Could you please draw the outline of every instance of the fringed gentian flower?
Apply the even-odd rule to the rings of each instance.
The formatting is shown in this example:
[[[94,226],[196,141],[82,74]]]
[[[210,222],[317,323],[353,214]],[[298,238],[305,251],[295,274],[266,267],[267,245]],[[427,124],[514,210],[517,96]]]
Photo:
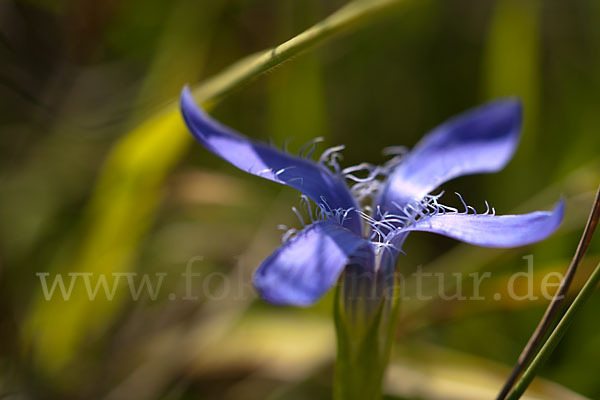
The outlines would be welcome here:
[[[530,244],[546,238],[558,227],[563,217],[564,203],[560,201],[552,211],[538,211],[527,214],[497,216],[487,203],[485,213],[478,213],[460,198],[464,209],[460,210],[439,203],[440,195],[431,194],[440,184],[462,175],[500,171],[509,160],[517,147],[521,125],[521,104],[513,99],[493,102],[449,120],[425,136],[411,152],[396,148],[389,152],[393,157],[381,167],[365,163],[342,170],[338,163],[343,145],[325,150],[317,163],[311,159],[318,139],[302,148],[298,156],[249,139],[216,122],[197,106],[186,88],[181,96],[181,109],[189,130],[207,149],[242,170],[300,190],[306,209],[305,217],[293,208],[303,226],[302,230],[289,229],[284,236],[281,246],[260,265],[254,276],[254,284],[261,297],[274,304],[305,306],[312,304],[338,282],[334,313],[338,344],[334,384],[334,399],[339,400],[380,400],[383,377],[391,350],[399,307],[398,287],[395,274],[396,262],[408,233],[414,231],[433,232],[476,245],[490,247],[512,247]]]
[[[283,244],[260,265],[254,276],[254,284],[261,297],[274,304],[305,306],[313,304],[335,284],[346,267],[360,274],[379,274],[385,270],[393,270],[405,239],[410,231],[433,232],[475,245],[490,247],[514,247],[530,244],[548,237],[559,225],[563,217],[564,205],[562,201],[551,211],[538,211],[521,215],[498,215],[487,205],[485,213],[477,213],[474,208],[465,204],[462,211],[439,203],[440,195],[430,194],[440,185],[449,180],[463,175],[501,171],[513,154],[519,141],[522,115],[520,103],[513,99],[492,102],[451,119],[427,134],[411,152],[396,151],[395,157],[381,167],[364,163],[357,166],[341,169],[338,162],[343,145],[325,150],[317,163],[311,159],[316,141],[303,148],[297,156],[265,144],[253,141],[216,122],[197,107],[187,87],[181,96],[181,109],[187,126],[199,142],[210,151],[242,170],[269,180],[290,186],[300,191],[307,207],[310,220],[305,224],[300,214],[303,230],[289,230],[284,236]],[[364,170],[368,176],[360,178],[354,174]],[[308,199],[315,203],[315,213],[311,210]]]

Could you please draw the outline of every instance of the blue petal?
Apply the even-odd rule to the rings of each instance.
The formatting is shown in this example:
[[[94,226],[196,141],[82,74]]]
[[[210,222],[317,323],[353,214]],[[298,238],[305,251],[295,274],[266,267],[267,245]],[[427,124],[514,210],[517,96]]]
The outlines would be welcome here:
[[[424,217],[408,227],[403,229],[410,231],[421,231],[437,233],[465,242],[479,246],[503,248],[523,246],[543,240],[552,234],[558,227],[563,219],[564,211],[564,200],[561,200],[552,211],[538,211],[521,215],[510,215],[498,216],[481,214],[477,215],[471,214],[459,214],[455,213],[439,214],[428,217]]]
[[[314,303],[336,283],[340,274],[346,265],[359,262],[366,268],[372,268],[374,256],[370,243],[354,233],[333,221],[320,221],[309,226],[287,241],[262,263],[255,273],[254,278],[254,284],[260,296],[273,304],[306,306]]]
[[[344,181],[335,176],[325,167],[311,160],[297,157],[261,143],[257,143],[222,125],[211,118],[197,106],[187,86],[182,92],[180,106],[185,121],[189,129],[198,141],[210,151],[242,170],[269,180],[290,186],[305,194],[314,201],[319,204],[323,203],[322,197],[332,209],[342,208],[347,209],[355,207],[355,202]],[[357,216],[353,215],[343,224],[356,232],[360,232],[360,221]]]
[[[387,210],[395,210],[394,204],[403,207],[410,202],[419,201],[441,184],[453,178],[469,174],[500,171],[511,158],[518,144],[522,119],[522,107],[518,100],[503,100],[486,104],[449,120],[426,135],[391,174],[377,203]]]

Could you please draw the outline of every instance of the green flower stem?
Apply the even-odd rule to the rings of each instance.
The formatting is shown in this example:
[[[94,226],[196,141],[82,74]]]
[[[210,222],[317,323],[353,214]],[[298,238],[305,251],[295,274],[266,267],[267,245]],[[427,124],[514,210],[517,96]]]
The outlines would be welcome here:
[[[369,295],[365,297],[358,295],[359,291],[352,291],[350,299],[344,288],[343,276],[336,290],[334,309],[334,318],[338,343],[333,390],[333,396],[335,400],[380,400],[382,393],[382,383],[389,360],[396,329],[399,312],[399,297],[397,292],[399,287],[394,277],[393,287],[386,288],[381,296],[375,299]]]
[[[516,400],[521,397],[535,376],[538,370],[548,358],[560,341],[573,321],[576,314],[590,297],[600,281],[600,265],[599,263],[589,278],[548,339],[523,374],[521,378],[507,398],[507,400]]]

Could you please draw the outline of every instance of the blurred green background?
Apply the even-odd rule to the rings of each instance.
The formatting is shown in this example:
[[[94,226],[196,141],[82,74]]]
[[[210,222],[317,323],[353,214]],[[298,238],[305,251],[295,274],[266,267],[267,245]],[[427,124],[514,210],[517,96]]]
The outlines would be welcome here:
[[[248,54],[277,45],[313,25],[345,4],[342,0],[175,0],[171,1],[3,0],[0,4],[0,388],[0,399],[329,399],[332,361],[335,353],[330,295],[310,309],[274,308],[256,299],[248,282],[255,267],[279,244],[278,224],[298,225],[290,207],[298,204],[298,193],[233,169],[192,141],[176,112],[164,112],[186,84],[197,84]],[[222,99],[212,111],[219,120],[252,137],[280,144],[289,137],[292,152],[314,137],[325,136],[325,146],[346,144],[343,165],[383,162],[382,147],[397,145],[413,146],[425,132],[457,113],[498,96],[517,95],[524,101],[525,117],[522,143],[513,161],[498,175],[465,177],[445,185],[448,193],[459,191],[470,205],[482,210],[487,199],[499,214],[547,209],[562,195],[567,198],[567,214],[562,228],[546,242],[514,250],[480,249],[428,234],[412,235],[398,266],[407,277],[418,266],[448,274],[448,293],[452,290],[451,272],[491,271],[493,277],[482,286],[482,295],[500,292],[512,273],[527,268],[523,255],[533,254],[537,295],[543,274],[565,269],[578,241],[600,177],[600,3],[592,0],[561,2],[522,0],[475,1],[453,0],[408,1],[352,32],[297,57]],[[511,301],[505,297],[500,301],[405,301],[387,384],[390,399],[486,399],[496,393],[542,314],[547,301]],[[600,358],[600,296],[593,297],[532,387],[534,398],[600,398],[597,369]],[[101,293],[90,302],[82,285],[76,285],[69,300],[45,300],[37,272],[51,274],[85,273],[106,274],[121,273],[166,274],[156,299],[144,293],[136,302],[122,286],[110,302]],[[600,245],[596,239],[574,286],[578,286],[600,258]],[[189,264],[196,273],[192,301],[182,276]],[[457,199],[448,194],[445,202],[456,205]]]

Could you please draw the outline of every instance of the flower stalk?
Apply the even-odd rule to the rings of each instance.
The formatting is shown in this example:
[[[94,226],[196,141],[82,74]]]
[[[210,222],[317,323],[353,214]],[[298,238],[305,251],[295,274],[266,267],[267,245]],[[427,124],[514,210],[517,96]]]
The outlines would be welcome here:
[[[380,400],[382,393],[382,385],[389,359],[395,334],[400,307],[399,285],[393,268],[388,268],[384,271],[377,271],[375,277],[350,265],[345,270],[336,289],[334,308],[334,318],[337,337],[337,354],[334,379],[334,400]]]

